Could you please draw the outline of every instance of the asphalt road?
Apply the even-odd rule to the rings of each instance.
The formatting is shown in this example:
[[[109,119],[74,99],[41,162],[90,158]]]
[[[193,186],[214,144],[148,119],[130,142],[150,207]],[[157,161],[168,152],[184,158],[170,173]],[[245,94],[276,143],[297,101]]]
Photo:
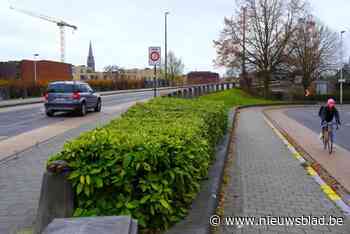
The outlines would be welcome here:
[[[318,116],[318,112],[319,108],[294,108],[286,111],[285,113],[290,117],[295,120],[317,133],[320,133],[320,119]],[[348,150],[350,150],[350,105],[341,107],[337,107],[339,112],[342,125],[339,130],[335,131],[335,143],[339,145]]]
[[[63,121],[68,118],[74,118],[75,116],[71,114],[63,113],[59,114],[54,117],[50,118],[45,115],[45,113],[43,104],[31,104],[33,105],[28,105],[16,107],[2,108],[0,110],[0,141],[4,140],[10,137],[29,131],[51,124]],[[102,108],[107,107],[116,106],[120,104],[128,102],[141,100],[147,98],[151,98],[153,95],[153,91],[145,91],[147,92],[134,93],[130,93],[107,96],[102,96],[102,101],[103,105]]]

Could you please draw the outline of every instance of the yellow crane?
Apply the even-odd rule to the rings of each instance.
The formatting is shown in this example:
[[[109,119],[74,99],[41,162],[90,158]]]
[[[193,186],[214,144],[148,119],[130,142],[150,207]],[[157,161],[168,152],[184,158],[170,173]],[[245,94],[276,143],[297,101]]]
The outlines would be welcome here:
[[[10,9],[17,11],[30,16],[38,18],[44,20],[54,23],[59,27],[60,33],[60,46],[61,58],[61,62],[64,62],[65,60],[65,33],[64,29],[65,27],[69,27],[73,29],[73,30],[77,30],[77,26],[67,23],[65,21],[44,15],[40,14],[34,13],[33,12],[17,8],[10,6]]]

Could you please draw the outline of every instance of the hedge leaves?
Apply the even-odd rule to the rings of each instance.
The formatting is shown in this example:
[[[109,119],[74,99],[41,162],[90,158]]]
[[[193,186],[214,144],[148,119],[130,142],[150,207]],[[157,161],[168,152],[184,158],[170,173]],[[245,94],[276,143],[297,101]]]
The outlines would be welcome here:
[[[209,166],[213,158],[216,143],[220,140],[226,130],[227,122],[227,116],[224,106],[220,103],[201,100],[187,100],[171,98],[158,98],[144,104],[137,104],[128,110],[122,117],[112,121],[105,126],[83,134],[78,138],[66,143],[62,151],[49,160],[63,160],[67,161],[72,170],[68,177],[76,191],[75,216],[130,215],[137,219],[141,227],[154,230],[163,230],[184,217],[191,203],[196,196],[200,188],[200,181],[207,176]]]

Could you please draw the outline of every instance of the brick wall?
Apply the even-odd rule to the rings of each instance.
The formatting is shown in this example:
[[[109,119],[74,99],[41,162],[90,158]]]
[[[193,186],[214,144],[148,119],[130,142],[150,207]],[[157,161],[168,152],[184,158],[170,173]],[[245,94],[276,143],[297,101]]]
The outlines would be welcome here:
[[[71,64],[57,62],[51,61],[42,60],[36,62],[37,80],[38,81],[48,82],[52,81],[61,80],[72,80],[72,68]],[[21,63],[20,67],[21,72],[20,76],[23,81],[34,81],[34,61],[28,60],[22,60]]]

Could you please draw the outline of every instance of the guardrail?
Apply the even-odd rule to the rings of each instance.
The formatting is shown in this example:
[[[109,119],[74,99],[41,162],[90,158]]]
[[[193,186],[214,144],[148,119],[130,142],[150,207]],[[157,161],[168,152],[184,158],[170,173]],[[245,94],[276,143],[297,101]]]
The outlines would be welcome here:
[[[176,91],[167,94],[168,97],[175,97],[190,98],[200,96],[204,94],[231,89],[237,86],[234,82],[221,82],[219,83],[215,83],[199,84],[183,86],[182,87],[178,87]]]

